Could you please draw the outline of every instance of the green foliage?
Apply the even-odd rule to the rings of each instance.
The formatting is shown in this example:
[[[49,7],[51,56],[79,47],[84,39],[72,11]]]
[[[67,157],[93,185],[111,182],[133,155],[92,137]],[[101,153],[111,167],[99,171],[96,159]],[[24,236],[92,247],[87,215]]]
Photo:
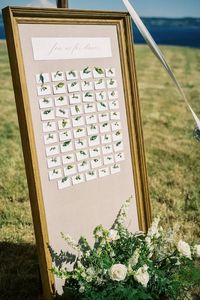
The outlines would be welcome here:
[[[199,279],[198,269],[195,265],[195,259],[200,256],[199,251],[200,246],[192,246],[181,240],[178,242],[174,232],[164,232],[162,228],[158,227],[159,219],[155,219],[149,229],[147,234],[129,232],[124,225],[126,221],[128,207],[130,203],[130,198],[122,207],[111,229],[107,230],[101,224],[94,229],[94,235],[95,243],[92,248],[83,236],[77,244],[69,235],[65,236],[62,234],[67,244],[78,252],[77,257],[72,259],[74,263],[72,271],[68,271],[67,267],[69,252],[66,252],[67,259],[63,261],[65,254],[63,251],[58,255],[51,251],[54,263],[53,273],[57,276],[65,280],[64,293],[63,297],[70,292],[75,299],[88,300],[113,299],[136,299],[141,300],[146,299],[155,300],[168,299],[175,300],[180,296],[184,296],[185,290],[198,285]]]

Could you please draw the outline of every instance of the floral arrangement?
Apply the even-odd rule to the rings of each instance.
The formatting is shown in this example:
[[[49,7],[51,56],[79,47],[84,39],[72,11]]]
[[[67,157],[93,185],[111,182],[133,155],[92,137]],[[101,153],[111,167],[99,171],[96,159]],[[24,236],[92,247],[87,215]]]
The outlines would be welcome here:
[[[155,219],[152,224],[147,233],[139,232],[133,233],[128,231],[125,225],[127,216],[127,212],[131,199],[129,199],[123,205],[111,229],[107,230],[100,225],[95,228],[93,233],[96,240],[92,248],[85,238],[81,237],[79,242],[75,242],[69,235],[62,234],[63,238],[76,254],[61,251],[58,255],[51,249],[51,252],[54,264],[52,271],[55,275],[65,280],[63,299],[90,299],[122,300],[159,299],[177,299],[180,295],[183,300],[189,289],[200,282],[200,278],[198,266],[196,261],[200,256],[200,245],[195,245],[191,246],[183,240],[177,241],[175,232],[171,231],[165,233],[161,226],[159,226],[159,218]],[[72,270],[68,271],[67,264],[72,264]]]

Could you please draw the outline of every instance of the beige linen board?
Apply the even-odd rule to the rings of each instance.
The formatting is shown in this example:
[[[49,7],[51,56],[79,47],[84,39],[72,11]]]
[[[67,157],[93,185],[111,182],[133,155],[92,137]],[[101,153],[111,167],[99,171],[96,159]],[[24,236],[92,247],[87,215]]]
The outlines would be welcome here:
[[[132,52],[124,30],[130,30],[129,26],[123,28],[122,22],[130,22],[128,15],[124,13],[96,13],[96,18],[89,22],[90,16],[94,16],[96,12],[90,12],[68,11],[60,10],[61,20],[57,10],[47,10],[48,14],[43,10],[30,9],[24,15],[25,21],[19,18],[17,30],[24,80],[24,87],[27,92],[27,102],[16,99],[18,109],[19,123],[24,123],[21,127],[22,143],[24,138],[22,126],[31,127],[32,137],[30,148],[34,151],[36,160],[33,167],[37,169],[38,182],[35,188],[40,190],[42,204],[37,207],[32,202],[33,218],[40,255],[43,247],[47,261],[47,268],[51,265],[48,255],[47,242],[54,250],[59,251],[67,246],[60,236],[60,231],[69,234],[77,241],[82,234],[92,243],[92,232],[95,226],[102,224],[107,228],[111,226],[121,206],[126,199],[133,195],[128,222],[130,230],[135,231],[147,228],[150,218],[140,118],[137,95],[137,87],[134,66],[128,65],[135,62],[131,56]],[[25,107],[27,120],[21,120],[20,107],[22,103]],[[55,289],[60,292],[63,283],[55,279]],[[32,11],[34,17],[41,14],[40,20],[29,19]],[[54,22],[50,22],[49,17],[52,13],[55,17]],[[31,202],[38,201],[30,192]],[[26,149],[24,149],[25,162],[27,166]],[[42,229],[38,229],[38,220],[41,225]],[[30,149],[29,159],[33,159]],[[15,88],[18,83],[13,79]],[[81,15],[81,20],[75,21]],[[51,284],[54,278],[49,280]]]

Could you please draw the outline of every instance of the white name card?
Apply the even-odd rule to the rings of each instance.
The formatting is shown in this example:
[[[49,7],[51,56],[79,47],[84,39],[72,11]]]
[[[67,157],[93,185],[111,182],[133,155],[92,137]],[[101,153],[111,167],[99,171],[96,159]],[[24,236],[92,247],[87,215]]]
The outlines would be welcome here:
[[[54,60],[71,59],[94,58],[99,58],[112,57],[112,53],[111,44],[110,38],[105,38],[101,37],[97,38],[86,38],[88,37],[82,38],[77,37],[75,38],[52,38],[44,37],[40,38],[34,37],[36,38],[32,38],[32,43],[34,60]]]

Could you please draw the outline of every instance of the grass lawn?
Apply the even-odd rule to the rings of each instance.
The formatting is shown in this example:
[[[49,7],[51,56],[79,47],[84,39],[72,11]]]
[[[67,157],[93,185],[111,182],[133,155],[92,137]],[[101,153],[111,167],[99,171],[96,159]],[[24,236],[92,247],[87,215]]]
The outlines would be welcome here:
[[[177,92],[168,76],[146,46],[136,46],[136,57],[144,135],[152,208],[154,216],[160,215],[165,226],[173,225],[178,228],[186,241],[200,240],[200,143],[193,139],[194,122],[184,103]],[[8,58],[5,43],[1,41],[0,46],[0,166],[1,173],[0,178],[0,300],[17,300],[40,299],[41,291],[32,221],[20,139]],[[200,117],[200,87],[199,83],[200,65],[200,50],[195,49],[172,47],[162,47],[165,53],[195,110]],[[197,291],[191,299],[199,299],[200,292]]]

